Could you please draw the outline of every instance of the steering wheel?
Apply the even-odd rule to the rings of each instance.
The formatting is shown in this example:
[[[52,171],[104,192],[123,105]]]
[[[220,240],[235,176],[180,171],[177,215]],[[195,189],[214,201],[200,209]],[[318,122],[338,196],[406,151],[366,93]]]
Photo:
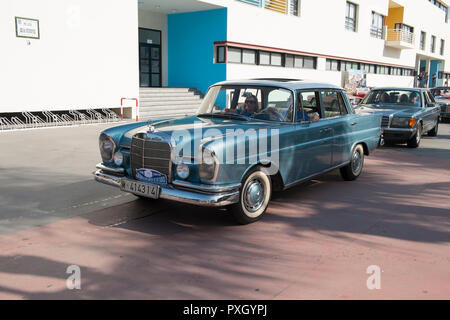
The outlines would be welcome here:
[[[268,107],[264,109],[259,113],[262,114],[268,114],[270,118],[270,120],[281,121],[282,121],[284,120],[284,116],[274,108],[272,107]]]

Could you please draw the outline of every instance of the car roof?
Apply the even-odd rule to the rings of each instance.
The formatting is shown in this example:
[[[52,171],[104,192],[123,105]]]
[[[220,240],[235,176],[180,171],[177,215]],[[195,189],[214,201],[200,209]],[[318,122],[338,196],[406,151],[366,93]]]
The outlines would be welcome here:
[[[273,78],[259,78],[257,79],[229,80],[216,83],[214,86],[219,85],[225,85],[248,86],[248,85],[255,86],[275,86],[279,87],[293,90],[304,89],[315,89],[319,88],[324,89],[334,89],[343,90],[343,88],[332,84],[305,80],[295,79]]]

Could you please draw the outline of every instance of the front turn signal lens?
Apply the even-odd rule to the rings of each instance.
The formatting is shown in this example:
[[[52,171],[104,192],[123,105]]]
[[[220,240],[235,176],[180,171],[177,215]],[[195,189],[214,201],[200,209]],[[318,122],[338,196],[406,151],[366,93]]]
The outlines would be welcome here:
[[[409,127],[413,127],[415,125],[416,121],[416,119],[414,118],[410,118],[409,121]]]

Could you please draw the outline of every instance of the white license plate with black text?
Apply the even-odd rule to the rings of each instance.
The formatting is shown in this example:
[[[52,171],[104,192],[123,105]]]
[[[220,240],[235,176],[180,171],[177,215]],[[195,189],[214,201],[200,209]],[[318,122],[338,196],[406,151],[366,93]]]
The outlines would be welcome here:
[[[125,179],[121,179],[120,189],[124,191],[129,192],[136,194],[145,196],[151,198],[157,199],[159,198],[160,190],[160,186],[141,182]]]

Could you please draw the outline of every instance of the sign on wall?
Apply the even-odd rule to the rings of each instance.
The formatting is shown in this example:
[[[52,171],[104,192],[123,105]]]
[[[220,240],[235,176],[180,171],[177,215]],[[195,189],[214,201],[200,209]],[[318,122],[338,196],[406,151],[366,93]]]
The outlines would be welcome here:
[[[35,19],[25,18],[19,17],[15,17],[16,37],[38,39],[40,38],[39,27],[39,20]]]

